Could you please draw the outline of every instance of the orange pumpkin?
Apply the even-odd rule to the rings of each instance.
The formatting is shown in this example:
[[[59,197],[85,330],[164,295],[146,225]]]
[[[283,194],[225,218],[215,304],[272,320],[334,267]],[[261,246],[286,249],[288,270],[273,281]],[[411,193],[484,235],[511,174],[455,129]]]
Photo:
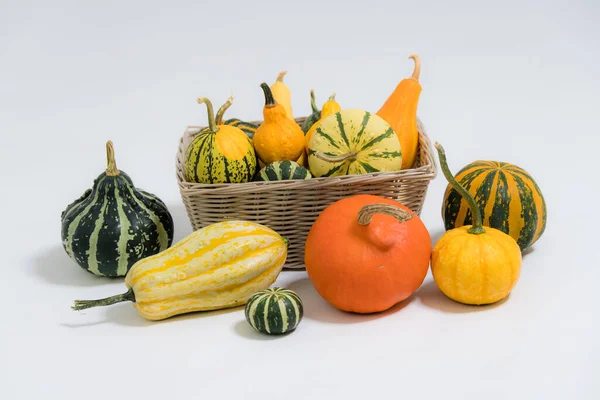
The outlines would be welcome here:
[[[392,200],[372,195],[357,195],[334,202],[322,212],[310,229],[305,245],[305,264],[308,275],[319,294],[338,309],[351,312],[368,313],[383,311],[409,297],[422,283],[428,271],[431,252],[431,240],[428,231],[418,216],[405,206]]]

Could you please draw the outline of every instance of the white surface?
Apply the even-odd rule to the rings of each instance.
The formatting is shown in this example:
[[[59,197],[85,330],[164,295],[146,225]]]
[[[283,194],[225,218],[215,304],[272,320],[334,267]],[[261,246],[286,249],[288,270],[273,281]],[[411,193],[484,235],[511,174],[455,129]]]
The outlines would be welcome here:
[[[2,251],[0,346],[0,399],[55,399],[307,398],[600,399],[598,282],[600,278],[597,240],[600,79],[600,7],[597,1],[436,1],[387,2],[253,2],[136,2],[0,1],[0,92]],[[167,203],[176,220],[176,240],[191,231],[177,188],[174,169],[176,148],[185,125],[206,124],[205,109],[194,101],[202,94],[220,105],[233,90],[236,100],[228,115],[248,119],[261,118],[263,80],[271,82],[279,71],[287,68],[296,116],[309,113],[308,91],[315,87],[319,104],[334,90],[342,106],[376,110],[399,81],[413,70],[407,56],[415,51],[423,58],[422,95],[418,111],[433,139],[445,145],[453,171],[478,158],[514,162],[532,173],[546,196],[549,211],[547,232],[524,259],[521,279],[509,299],[499,306],[474,309],[451,302],[441,295],[430,278],[414,296],[386,314],[361,317],[338,312],[318,297],[303,271],[283,273],[278,283],[296,289],[305,301],[306,315],[296,333],[276,340],[253,333],[240,310],[185,316],[153,324],[142,319],[128,303],[79,313],[70,310],[73,299],[102,297],[123,291],[121,282],[94,278],[70,261],[60,245],[60,211],[92,184],[105,167],[104,142],[114,140],[118,167],[131,175],[137,186],[156,193]],[[435,241],[442,233],[440,207],[445,181],[441,175],[431,184],[422,217]]]

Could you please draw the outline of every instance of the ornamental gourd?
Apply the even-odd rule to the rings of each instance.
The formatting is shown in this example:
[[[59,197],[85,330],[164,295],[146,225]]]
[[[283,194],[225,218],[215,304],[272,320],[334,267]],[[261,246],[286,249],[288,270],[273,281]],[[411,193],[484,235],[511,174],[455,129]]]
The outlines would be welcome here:
[[[421,65],[420,58],[416,55],[409,56],[415,61],[415,67],[412,76],[401,81],[397,86],[392,94],[388,98],[377,113],[381,117],[389,124],[396,133],[400,142],[402,151],[402,169],[407,169],[412,167],[416,159],[419,137],[417,119],[417,108],[420,95],[422,89],[419,80]]]
[[[270,181],[293,180],[299,179],[302,180],[312,178],[311,173],[304,167],[293,161],[285,160],[272,163],[260,170],[254,181]]]
[[[252,141],[255,132],[258,127],[257,125],[234,118],[228,119],[223,121],[224,114],[227,110],[233,103],[233,96],[232,95],[218,110],[216,115],[215,122],[217,126],[222,125],[227,125],[239,128],[246,134],[248,138]]]
[[[285,110],[285,113],[288,119],[294,121],[291,102],[291,91],[283,81],[284,76],[287,74],[287,71],[281,71],[278,75],[276,80],[270,87],[274,99],[277,103],[282,105]]]
[[[456,301],[467,304],[478,305],[495,303],[509,295],[519,279],[522,259],[521,252],[517,243],[512,237],[499,230],[489,227],[483,227],[481,213],[474,198],[455,180],[448,167],[444,150],[440,144],[436,143],[442,171],[449,182],[466,200],[473,216],[473,225],[467,225],[447,231],[439,240],[434,247],[432,254],[431,270],[436,284],[445,295]]]
[[[354,109],[346,109],[322,119],[309,142],[308,156],[309,168],[314,177],[325,177],[352,174],[361,174],[385,171],[395,171],[401,168],[402,154],[399,142],[396,135],[390,126],[381,118],[364,110]]]
[[[321,118],[309,129],[305,136],[305,144],[307,152],[308,152],[309,143],[312,136],[316,130],[319,126],[322,120],[330,115],[334,114],[341,111],[341,107],[339,103],[335,99],[335,94],[334,92],[324,104],[322,108],[321,114]]]
[[[134,265],[126,276],[125,284],[128,289],[126,293],[98,300],[76,300],[73,309],[80,310],[98,306],[105,306],[130,300],[139,313],[148,320],[162,320],[175,315],[192,312],[229,308],[245,304],[254,293],[267,288],[274,282],[282,269],[287,256],[288,241],[266,226],[251,222],[231,220],[212,224],[194,232],[169,249],[152,257],[145,258]]]
[[[92,189],[88,189],[81,197],[66,207],[61,216],[61,234],[63,247],[69,256],[82,268],[95,275],[113,277],[125,276],[128,271],[137,261],[165,250],[171,245],[173,238],[173,219],[166,206],[158,197],[135,187],[130,177],[123,171],[117,169],[115,160],[113,142],[107,141],[106,148],[108,165],[106,171],[98,176],[94,182]]]
[[[318,108],[316,104],[315,94],[313,89],[311,89],[310,92],[311,104],[311,108],[312,112],[305,120],[302,126],[302,131],[306,134],[313,124],[317,122],[321,117],[321,112]]]
[[[274,335],[287,333],[295,330],[303,317],[303,305],[299,296],[294,292],[290,290],[276,287],[263,290],[252,295],[248,301],[245,308],[245,317],[248,323],[258,332]]]
[[[299,125],[295,122],[287,118],[284,107],[275,101],[271,90],[267,84],[263,82],[260,87],[264,90],[265,100],[265,105],[263,110],[264,120],[255,133],[253,141],[258,157],[263,163],[268,164],[276,161],[291,160],[295,161],[299,159],[304,149],[304,135]]]
[[[541,236],[545,230],[547,213],[545,200],[539,187],[529,173],[517,166],[509,163],[492,161],[476,161],[469,164],[454,177],[474,198],[482,215],[483,225],[498,229],[508,234],[517,241],[522,252],[533,245]],[[449,230],[466,225],[472,224],[472,216],[468,203],[452,185],[448,185],[444,197],[442,212],[445,228]]]
[[[241,129],[228,125],[216,125],[212,104],[207,98],[203,97],[197,99],[199,104],[206,103],[209,126],[195,136],[186,150],[185,178],[189,182],[208,184],[233,183],[241,183],[250,181],[256,172],[256,157],[252,143]]]
[[[403,205],[390,199],[369,195],[356,195],[336,202],[326,208],[318,217],[309,232],[305,245],[305,264],[308,275],[319,294],[336,308],[346,311],[361,313],[369,313],[383,311],[409,297],[422,283],[428,271],[431,252],[431,242],[429,234],[419,217]]]

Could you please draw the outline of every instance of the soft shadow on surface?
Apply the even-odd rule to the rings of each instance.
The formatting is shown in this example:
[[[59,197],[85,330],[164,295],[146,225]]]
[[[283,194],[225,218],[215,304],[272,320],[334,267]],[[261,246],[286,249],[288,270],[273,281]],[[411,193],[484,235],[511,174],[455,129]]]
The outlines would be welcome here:
[[[159,324],[174,323],[184,320],[193,319],[198,319],[214,317],[223,314],[243,311],[243,307],[240,306],[226,309],[211,311],[204,311],[182,314],[158,321],[152,321],[144,319],[131,304],[124,303],[106,307],[104,313],[106,318],[100,321],[61,324],[69,328],[82,328],[109,323],[134,327],[145,327]],[[91,308],[86,310],[78,311],[72,311],[83,314],[88,314],[92,312],[99,312],[101,307],[95,309]],[[83,319],[85,315],[80,315]]]
[[[176,203],[171,203],[166,205],[173,219],[174,230],[174,234],[173,245],[177,243],[182,239],[187,236],[193,231],[191,223],[184,205],[180,202]]]
[[[59,245],[42,251],[34,256],[34,258],[30,261],[33,274],[48,283],[61,286],[97,286],[121,281],[125,278],[111,278],[93,275],[82,268],[68,256],[63,247]]]
[[[250,326],[250,324],[244,319],[239,321],[235,323],[234,328],[235,333],[243,338],[260,341],[265,341],[281,339],[293,334],[294,334],[295,330],[294,331],[283,334],[272,335],[260,333]]]
[[[468,313],[486,311],[497,307],[503,304],[507,300],[509,296],[493,304],[477,306],[478,305],[468,305],[457,302],[445,296],[437,286],[433,280],[426,282],[419,288],[415,294],[417,299],[426,306],[447,313]]]
[[[302,300],[304,311],[304,318],[307,318],[324,322],[331,323],[348,324],[366,322],[384,317],[400,311],[407,306],[414,300],[414,295],[408,298],[385,311],[377,313],[367,314],[362,314],[346,312],[337,309],[330,304],[318,294],[309,278],[305,278],[286,284],[286,288],[296,292]]]

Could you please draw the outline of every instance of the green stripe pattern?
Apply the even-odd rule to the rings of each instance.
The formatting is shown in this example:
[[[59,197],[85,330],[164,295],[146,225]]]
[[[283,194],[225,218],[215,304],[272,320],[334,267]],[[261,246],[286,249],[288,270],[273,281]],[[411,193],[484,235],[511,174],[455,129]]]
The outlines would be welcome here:
[[[533,245],[541,236],[545,230],[547,215],[546,203],[541,191],[534,179],[526,171],[519,167],[509,163],[492,161],[476,161],[467,165],[456,174],[455,178],[475,199],[481,212],[484,226],[490,227],[503,231],[515,239],[522,251]],[[442,215],[446,230],[472,224],[472,216],[467,203],[458,192],[449,185],[446,190],[442,207]]]
[[[231,118],[231,119],[226,120],[222,123],[225,125],[228,125],[236,127],[242,130],[247,136],[250,140],[252,140],[255,133],[258,128],[258,126],[254,124],[246,122],[240,120],[235,118]]]
[[[63,247],[69,256],[82,268],[95,275],[113,277],[125,276],[129,270],[137,261],[165,250],[172,244],[174,227],[172,217],[164,203],[154,195],[135,188],[129,176],[122,171],[116,176],[106,176],[105,172],[95,180],[93,188],[86,191],[83,195],[64,210],[61,216],[61,234]]]
[[[304,167],[296,162],[288,160],[284,160],[271,163],[264,167],[256,176],[255,181],[265,181],[298,180],[313,178],[312,177],[311,173]]]
[[[246,304],[245,313],[246,320],[253,328],[259,332],[272,335],[288,333],[296,329],[303,316],[303,305],[299,296],[291,290],[275,287],[260,291],[251,296]]]

